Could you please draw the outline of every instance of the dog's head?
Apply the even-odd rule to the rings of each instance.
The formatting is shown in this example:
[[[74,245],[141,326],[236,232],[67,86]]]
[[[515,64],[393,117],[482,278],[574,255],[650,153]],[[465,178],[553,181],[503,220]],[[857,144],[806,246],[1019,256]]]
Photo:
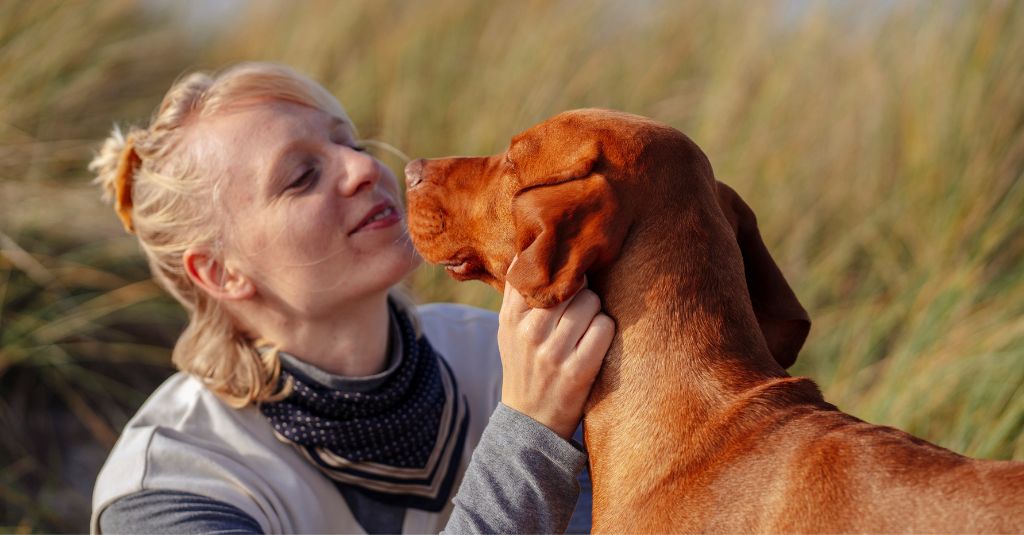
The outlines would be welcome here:
[[[611,110],[587,109],[562,113],[515,136],[505,153],[487,157],[451,158],[413,161],[406,167],[410,236],[425,260],[443,265],[456,280],[479,279],[502,291],[506,277],[532,307],[550,307],[574,295],[588,272],[600,271],[616,260],[634,225],[663,227],[665,232],[673,232],[683,213],[703,213],[708,221],[694,222],[731,228],[729,247],[740,249],[749,298],[770,349],[780,365],[792,364],[809,330],[809,319],[762,242],[752,211],[733,190],[715,180],[705,156],[693,142],[676,130],[646,118]]]

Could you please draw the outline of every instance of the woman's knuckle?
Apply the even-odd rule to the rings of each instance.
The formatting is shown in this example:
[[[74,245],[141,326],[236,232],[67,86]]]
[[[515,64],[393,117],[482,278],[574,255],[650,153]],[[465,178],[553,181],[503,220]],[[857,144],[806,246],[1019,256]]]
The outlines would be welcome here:
[[[526,320],[520,326],[520,332],[524,340],[532,344],[536,344],[544,340],[544,335],[542,325],[537,321],[533,319]]]
[[[587,302],[594,298],[596,298],[596,294],[591,290],[584,288],[577,293],[574,297],[574,301],[578,303]]]
[[[601,331],[609,331],[614,332],[615,328],[615,323],[613,319],[609,316],[605,314],[601,313],[594,317],[594,321],[592,323],[594,327]]]
[[[583,296],[585,308],[592,314],[596,314],[601,308],[601,302],[599,297],[594,293],[588,291],[587,295]]]
[[[536,355],[538,362],[545,365],[554,365],[558,363],[562,360],[562,352],[548,343],[538,348]]]

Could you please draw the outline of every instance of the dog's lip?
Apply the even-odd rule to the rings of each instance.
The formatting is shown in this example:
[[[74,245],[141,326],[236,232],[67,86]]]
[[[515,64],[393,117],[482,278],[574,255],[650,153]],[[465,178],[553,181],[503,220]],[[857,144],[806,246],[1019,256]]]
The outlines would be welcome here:
[[[457,260],[451,259],[449,260],[439,261],[438,264],[443,266],[447,268],[464,268],[469,263],[464,260]]]
[[[448,260],[441,261],[437,263],[443,267],[448,271],[456,274],[465,275],[469,273],[470,269],[470,262],[466,260],[450,259]]]
[[[386,199],[376,204],[367,211],[363,218],[347,233],[350,236],[357,232],[369,223],[372,218],[382,212],[390,208],[394,210],[394,204]]]

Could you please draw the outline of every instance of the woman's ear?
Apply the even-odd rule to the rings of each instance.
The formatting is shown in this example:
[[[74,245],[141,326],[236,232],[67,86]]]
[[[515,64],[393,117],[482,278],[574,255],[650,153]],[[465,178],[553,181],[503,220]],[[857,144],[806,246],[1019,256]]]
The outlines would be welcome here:
[[[226,267],[220,258],[205,247],[190,247],[183,254],[183,265],[190,279],[212,297],[219,300],[237,300],[246,299],[255,295],[255,287],[251,280],[237,270]]]

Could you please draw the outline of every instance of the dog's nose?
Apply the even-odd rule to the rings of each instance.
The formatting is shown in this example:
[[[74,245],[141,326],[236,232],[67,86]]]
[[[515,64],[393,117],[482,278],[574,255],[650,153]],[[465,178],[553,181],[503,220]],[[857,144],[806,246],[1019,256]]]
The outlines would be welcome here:
[[[405,168],[406,182],[407,188],[412,188],[419,184],[423,179],[422,175],[424,166],[424,159],[417,159],[408,163]]]

